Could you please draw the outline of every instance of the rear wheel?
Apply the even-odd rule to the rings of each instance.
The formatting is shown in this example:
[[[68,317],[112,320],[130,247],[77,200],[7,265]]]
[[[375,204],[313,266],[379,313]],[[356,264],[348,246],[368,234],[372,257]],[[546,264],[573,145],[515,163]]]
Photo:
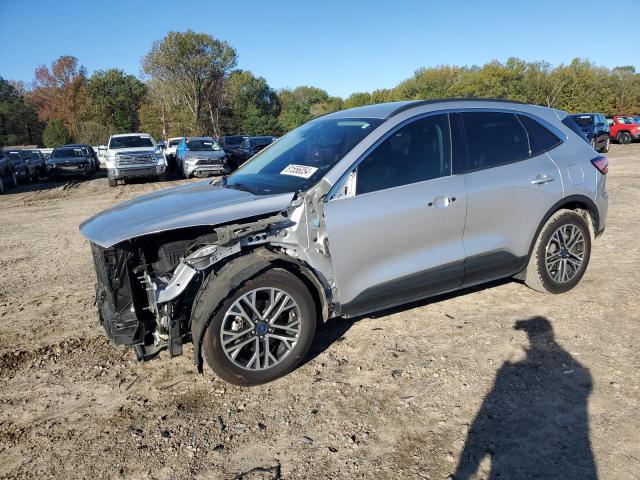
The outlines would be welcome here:
[[[294,275],[284,269],[273,269],[247,281],[217,308],[213,304],[210,310],[215,310],[203,338],[203,352],[205,361],[218,377],[230,383],[247,386],[266,383],[285,375],[294,369],[304,358],[314,338],[316,323],[316,309],[311,295],[306,286]]]
[[[617,137],[618,142],[622,144],[627,144],[631,143],[631,135],[627,132],[620,132]]]
[[[584,274],[589,263],[591,247],[591,235],[585,219],[575,211],[563,209],[558,211],[546,222],[537,239],[527,268],[525,282],[531,288],[538,291],[556,294],[565,292],[576,286]]]

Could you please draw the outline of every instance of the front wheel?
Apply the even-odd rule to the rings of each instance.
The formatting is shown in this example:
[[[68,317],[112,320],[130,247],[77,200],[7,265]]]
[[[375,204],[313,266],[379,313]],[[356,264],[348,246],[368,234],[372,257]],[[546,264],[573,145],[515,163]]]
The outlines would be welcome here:
[[[108,178],[108,183],[109,187],[116,187],[117,185],[117,181],[116,179]]]
[[[234,385],[248,386],[266,383],[281,377],[293,370],[304,358],[313,340],[316,326],[316,310],[313,299],[308,289],[298,277],[283,269],[273,269],[247,281],[218,307],[212,305],[211,310],[215,310],[203,337],[203,352],[205,361],[218,377]]]
[[[599,151],[601,153],[608,153],[610,148],[610,140],[611,139],[607,138],[605,144]]]
[[[6,190],[5,184],[3,179],[0,175],[0,194],[4,194]]]
[[[526,272],[525,283],[531,288],[537,291],[556,294],[565,292],[576,286],[583,276],[589,263],[591,248],[591,233],[584,217],[574,211],[563,209],[551,216],[542,229],[536,241]]]
[[[631,135],[627,132],[620,132],[617,138],[619,143],[623,144],[627,144],[631,143]]]

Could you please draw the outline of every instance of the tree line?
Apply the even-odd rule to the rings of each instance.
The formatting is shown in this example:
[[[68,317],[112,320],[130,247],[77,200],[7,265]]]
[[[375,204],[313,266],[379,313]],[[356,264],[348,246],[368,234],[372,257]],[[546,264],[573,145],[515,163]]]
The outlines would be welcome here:
[[[281,135],[313,118],[342,109],[390,101],[463,97],[502,98],[558,108],[570,112],[600,112],[606,114],[637,114],[640,110],[640,76],[631,65],[611,69],[595,65],[587,60],[577,58],[566,64],[553,66],[546,62],[529,62],[511,57],[505,62],[494,61],[481,66],[442,66],[422,68],[393,88],[354,93],[345,99],[331,96],[324,90],[311,86],[274,90],[264,78],[237,68],[237,52],[231,45],[208,34],[187,31],[169,33],[161,40],[154,42],[142,61],[144,81],[117,68],[96,71],[90,76],[75,56],[61,56],[50,65],[37,67],[30,85],[0,78],[0,145],[35,144],[51,147],[74,141],[95,145],[105,143],[110,134],[138,131],[150,132],[155,138],[205,134]]]

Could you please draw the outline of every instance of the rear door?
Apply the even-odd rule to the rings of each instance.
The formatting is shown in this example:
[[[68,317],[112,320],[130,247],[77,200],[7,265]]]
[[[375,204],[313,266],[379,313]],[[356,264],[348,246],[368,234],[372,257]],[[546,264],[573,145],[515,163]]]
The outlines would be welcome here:
[[[546,152],[561,143],[559,138],[533,118],[509,112],[485,111],[468,111],[452,115],[456,135],[465,141],[466,151],[460,151],[461,162],[467,195],[467,215],[463,239],[464,249],[466,253],[464,283],[470,284],[515,274],[525,266],[530,246],[542,219],[552,206],[563,197],[563,188],[559,169]]]
[[[325,205],[325,217],[332,263],[341,307],[344,314],[369,311],[419,298],[429,294],[454,288],[462,284],[464,253],[462,242],[466,205],[463,176],[451,174],[451,142],[448,114],[438,114],[414,120],[394,130],[374,146],[350,174],[348,183],[356,187],[349,195],[329,200]]]

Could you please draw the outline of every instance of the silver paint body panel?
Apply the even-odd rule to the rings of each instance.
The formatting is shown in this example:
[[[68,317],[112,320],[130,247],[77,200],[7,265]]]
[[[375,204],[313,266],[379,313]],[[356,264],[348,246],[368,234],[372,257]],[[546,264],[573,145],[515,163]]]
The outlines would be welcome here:
[[[277,212],[288,208],[293,197],[292,193],[264,196],[258,196],[247,192],[218,187],[207,181],[202,181],[151,193],[126,201],[87,220],[80,225],[80,231],[85,237],[103,247],[107,248],[126,240],[154,233],[196,226],[214,226],[245,218]]]

